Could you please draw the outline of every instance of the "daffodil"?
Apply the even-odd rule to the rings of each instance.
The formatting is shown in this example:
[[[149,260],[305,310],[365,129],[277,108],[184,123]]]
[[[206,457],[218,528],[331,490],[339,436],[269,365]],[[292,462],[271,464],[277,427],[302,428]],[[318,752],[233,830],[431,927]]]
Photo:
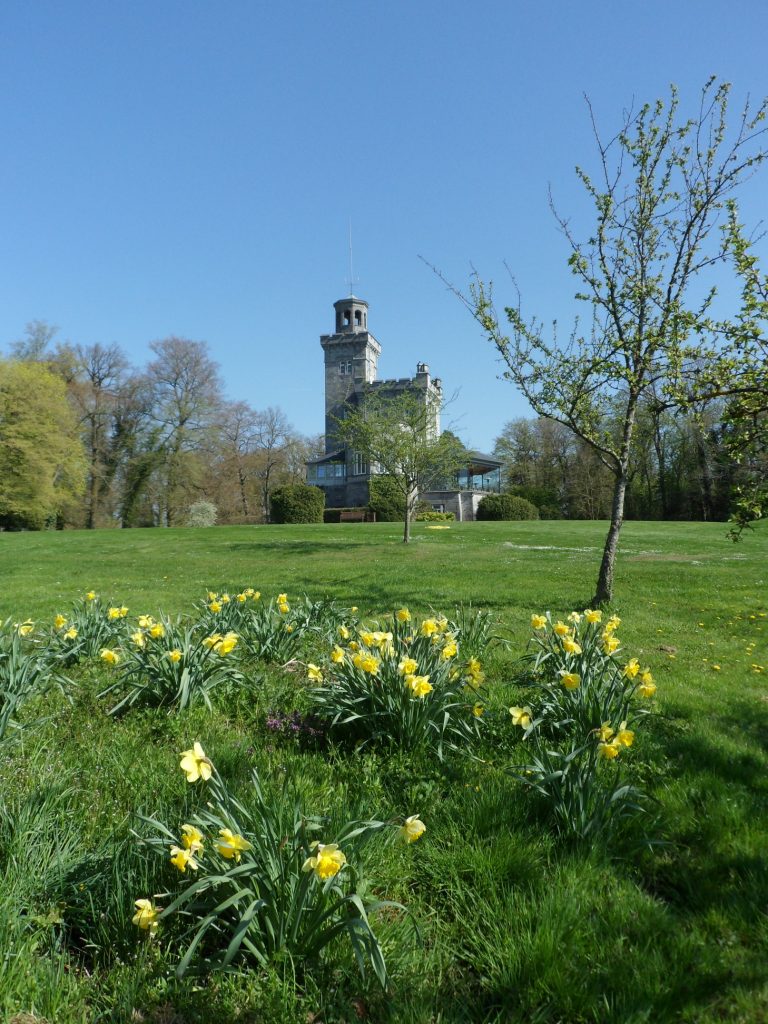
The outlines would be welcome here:
[[[618,756],[620,749],[619,744],[615,741],[613,742],[600,742],[598,745],[598,755],[601,757],[609,760],[614,759]]]
[[[310,851],[316,851],[313,856],[307,857],[301,869],[306,872],[313,871],[318,880],[325,881],[337,875],[347,861],[343,852],[339,849],[337,844],[322,844],[318,842],[313,842],[310,847]]]
[[[652,698],[656,692],[657,688],[655,684],[650,677],[650,673],[648,673],[649,682],[641,681],[637,689],[638,694],[642,697],[648,699]]]
[[[509,712],[512,718],[512,724],[526,729],[530,726],[532,719],[532,713],[531,708],[527,706],[523,707],[514,706],[509,708]]]
[[[567,617],[568,621],[575,625],[580,623],[582,617],[581,614],[573,610]]]
[[[411,675],[416,673],[418,669],[418,664],[416,660],[409,657],[405,657],[398,663],[398,671],[404,675]]]
[[[242,852],[252,849],[252,844],[246,840],[241,835],[232,833],[230,829],[224,828],[219,831],[219,838],[216,842],[216,850],[226,859],[233,859],[238,863],[240,863]]]
[[[458,646],[455,640],[451,639],[443,647],[441,653],[441,658],[444,660],[449,660],[458,654]]]
[[[620,640],[615,636],[604,632],[603,637],[603,649],[605,654],[609,655],[615,652],[620,646]]]
[[[616,615],[612,615],[607,621],[605,626],[605,630],[609,632],[614,632],[621,624],[621,619]]]
[[[116,607],[110,607],[107,612],[107,616],[109,620],[116,620],[121,617],[120,608]]]
[[[323,674],[320,667],[312,663],[308,663],[307,668],[307,676],[310,681],[321,682],[323,681]]]
[[[476,718],[480,718],[484,713],[484,707],[480,704],[475,704],[472,709],[472,713]]]
[[[148,615],[141,615],[138,619],[138,624],[140,628],[145,629],[149,628],[154,624],[154,620],[152,616]]]
[[[410,815],[405,821],[400,829],[400,833],[404,840],[409,844],[418,840],[426,832],[426,826],[420,819],[418,815]]]
[[[131,634],[131,640],[135,643],[137,647],[142,648],[145,646],[145,635],[143,631],[138,630]]]
[[[627,679],[632,679],[636,677],[640,670],[640,666],[637,658],[633,658],[624,666],[623,673]]]
[[[421,635],[426,637],[431,636],[438,632],[439,628],[437,622],[433,619],[426,619],[421,622],[420,631]]]
[[[208,591],[207,595],[208,601],[212,601],[216,600],[218,596],[217,592]]]
[[[562,621],[558,620],[553,628],[554,632],[560,637],[569,636],[571,632],[571,628],[564,623]]]
[[[582,647],[570,637],[565,637],[562,641],[563,650],[567,653],[577,655],[582,653]]]
[[[86,600],[90,602],[95,600],[97,595],[96,595],[95,591],[91,590],[86,593]]]
[[[167,657],[174,663],[176,663],[181,660],[182,656],[182,652],[177,649],[173,649],[167,653]]]
[[[219,613],[222,607],[221,603],[217,600],[212,600],[208,606],[209,610],[213,613]]]
[[[396,611],[395,616],[396,620],[401,623],[405,623],[411,621],[412,616],[408,608],[404,607]]]
[[[531,626],[534,630],[538,630],[545,629],[547,624],[547,619],[545,615],[533,614],[531,616]]]
[[[236,594],[236,599],[238,603],[242,604],[247,601],[247,595],[243,592]]]
[[[181,837],[182,846],[193,853],[202,853],[203,849],[203,834],[197,827],[189,824],[184,824],[182,827],[182,839]]]
[[[346,656],[344,651],[339,645],[335,645],[331,652],[330,657],[332,662],[336,664],[340,664],[344,661]]]
[[[61,614],[57,614],[54,619],[54,625],[57,630],[62,629],[66,625],[67,621],[66,617]]]
[[[340,624],[337,630],[340,638],[344,640],[348,640],[350,635],[349,629],[344,625]]]
[[[619,729],[615,737],[615,742],[622,746],[629,747],[634,743],[634,731],[627,729],[627,722],[623,720],[620,724]]]
[[[78,635],[78,631],[75,627],[71,627],[63,634],[66,639],[71,640],[75,639]]]
[[[580,686],[581,678],[579,674],[566,672],[561,670],[560,673],[562,685],[568,690],[575,690]]]
[[[214,650],[219,656],[223,657],[230,653],[236,647],[239,637],[233,633],[227,633],[224,637],[220,638],[214,646]]]
[[[598,610],[586,609],[584,615],[584,617],[587,623],[592,624],[596,624],[602,622],[602,611]]]
[[[603,742],[610,742],[614,736],[614,730],[608,722],[603,722],[597,731],[599,739]]]
[[[153,907],[151,901],[147,899],[137,899],[135,902],[136,912],[132,919],[133,924],[143,930],[156,931],[158,926],[157,919],[159,911]]]
[[[23,637],[27,636],[34,630],[34,622],[31,620],[27,620],[22,623],[17,623],[15,624],[18,634]]]
[[[428,676],[409,675],[405,677],[405,683],[409,688],[413,696],[422,699],[428,695],[433,689]]]
[[[203,639],[203,643],[209,650],[215,647],[220,643],[223,638],[221,634],[215,633]]]
[[[181,753],[180,767],[186,774],[188,783],[193,783],[202,778],[204,781],[208,781],[212,774],[212,764],[205,754],[200,742],[195,741],[192,748]]]
[[[165,629],[162,623],[155,623],[150,627],[149,632],[150,637],[156,639],[161,638],[165,636]]]
[[[106,663],[113,666],[118,664],[120,659],[119,654],[114,650],[107,648],[103,648],[100,652],[100,658]]]
[[[171,849],[170,863],[178,869],[181,873],[185,873],[188,866],[192,870],[196,871],[199,865],[191,850],[186,848],[180,848],[174,845]]]

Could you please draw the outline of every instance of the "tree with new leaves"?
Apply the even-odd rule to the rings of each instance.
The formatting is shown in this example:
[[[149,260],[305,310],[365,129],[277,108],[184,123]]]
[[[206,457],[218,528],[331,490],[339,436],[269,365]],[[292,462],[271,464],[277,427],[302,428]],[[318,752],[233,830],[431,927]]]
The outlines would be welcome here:
[[[765,100],[754,110],[746,103],[732,131],[726,125],[730,86],[711,79],[704,86],[698,111],[689,120],[680,119],[678,93],[673,86],[668,104],[658,101],[626,114],[618,134],[605,142],[591,117],[599,159],[596,177],[579,167],[575,170],[594,208],[595,226],[586,239],[579,239],[567,220],[552,207],[570,249],[569,266],[581,285],[575,299],[592,307],[587,331],[577,322],[568,342],[562,344],[555,330],[546,338],[541,321],[524,317],[519,300],[504,310],[509,329],[503,327],[493,302],[492,286],[475,276],[467,296],[460,296],[496,348],[506,367],[504,376],[519,389],[536,413],[564,424],[595,450],[614,478],[610,523],[593,601],[600,604],[612,598],[615,561],[631,469],[638,409],[642,401],[661,391],[671,406],[685,369],[694,364],[715,366],[723,340],[722,322],[714,318],[715,282],[710,272],[724,263],[732,246],[725,224],[728,208],[743,181],[765,160]]]
[[[374,388],[366,391],[359,406],[347,406],[343,419],[337,421],[334,432],[339,443],[360,453],[368,464],[392,478],[405,502],[403,542],[410,542],[411,525],[419,498],[419,490],[442,485],[455,475],[465,459],[465,450],[460,441],[449,430],[441,434],[438,428],[441,401],[436,395],[414,385],[395,395],[380,392]]]
[[[58,517],[63,507],[79,500],[84,482],[85,460],[76,420],[68,401],[64,382],[43,364],[29,361],[0,361],[0,525],[5,527],[40,529]]]

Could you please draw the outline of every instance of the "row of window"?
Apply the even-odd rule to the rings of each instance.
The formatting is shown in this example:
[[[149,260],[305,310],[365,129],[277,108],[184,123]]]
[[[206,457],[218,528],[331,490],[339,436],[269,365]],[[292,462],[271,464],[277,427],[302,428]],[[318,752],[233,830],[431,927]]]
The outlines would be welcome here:
[[[346,466],[341,461],[310,466],[308,476],[309,480],[323,480],[342,479],[346,478]],[[367,475],[369,468],[368,463],[359,452],[354,452],[352,458],[351,475],[356,476]]]
[[[353,371],[353,366],[352,361],[347,361],[339,363],[339,371],[341,375],[351,375]]]

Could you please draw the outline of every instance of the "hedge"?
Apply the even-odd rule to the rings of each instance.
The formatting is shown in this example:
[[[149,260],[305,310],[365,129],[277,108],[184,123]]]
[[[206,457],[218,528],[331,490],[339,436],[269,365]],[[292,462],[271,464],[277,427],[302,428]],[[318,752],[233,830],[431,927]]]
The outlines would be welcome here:
[[[322,523],[325,503],[325,495],[322,489],[314,486],[303,484],[284,485],[273,491],[270,500],[270,522],[279,524]]]
[[[491,494],[486,496],[480,501],[476,515],[476,520],[534,520],[539,519],[539,512],[535,505],[523,498],[508,494]]]
[[[369,486],[369,509],[376,514],[376,521],[381,522],[402,522],[405,517],[405,497],[396,480],[392,476],[382,475],[371,478]]]

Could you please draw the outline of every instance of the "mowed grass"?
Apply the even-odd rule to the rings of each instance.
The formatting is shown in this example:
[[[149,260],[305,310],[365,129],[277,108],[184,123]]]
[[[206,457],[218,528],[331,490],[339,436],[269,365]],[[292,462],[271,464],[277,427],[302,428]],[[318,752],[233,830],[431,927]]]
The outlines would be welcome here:
[[[518,684],[516,662],[530,634],[530,613],[550,610],[558,618],[587,603],[592,594],[606,523],[453,524],[448,531],[417,525],[413,544],[403,547],[398,524],[0,535],[0,618],[49,620],[89,588],[130,608],[130,615],[187,612],[208,588],[329,597],[374,618],[406,603],[414,612],[452,612],[458,603],[493,610],[510,645],[488,659],[485,763],[455,757],[443,766],[426,759],[300,747],[271,735],[264,726],[268,710],[302,707],[303,676],[253,667],[256,686],[250,695],[180,714],[136,711],[115,722],[96,695],[108,676],[101,664],[75,670],[74,703],[53,700],[40,721],[0,761],[0,869],[0,1020],[25,1012],[62,1024],[96,1021],[312,1022],[356,1021],[703,1022],[768,1020],[768,670],[768,531],[756,532],[736,547],[726,539],[723,524],[625,524],[617,569],[615,610],[626,651],[651,667],[658,686],[656,716],[641,725],[627,761],[635,780],[658,800],[655,850],[577,848],[554,839],[541,812],[502,769],[525,758],[506,709],[527,696]],[[130,924],[133,899],[169,885],[168,875],[131,837],[138,810],[180,822],[192,798],[178,769],[178,753],[197,738],[243,794],[254,766],[276,793],[287,779],[310,813],[383,818],[419,813],[429,828],[422,840],[367,866],[376,891],[407,904],[412,917],[380,919],[393,987],[386,997],[360,979],[344,943],[311,973],[282,962],[267,971],[176,981],[172,971],[178,953],[161,939],[148,945]]]

